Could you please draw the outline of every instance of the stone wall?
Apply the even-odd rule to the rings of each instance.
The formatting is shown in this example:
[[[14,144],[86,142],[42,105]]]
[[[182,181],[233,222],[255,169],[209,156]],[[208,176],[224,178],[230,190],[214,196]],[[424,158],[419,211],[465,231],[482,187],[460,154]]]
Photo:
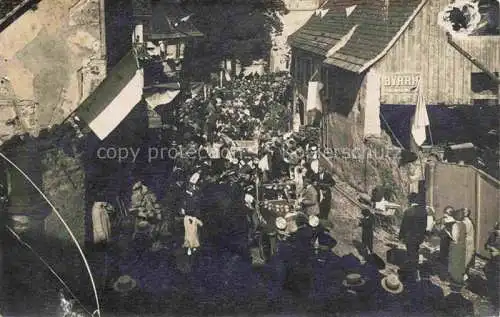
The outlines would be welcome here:
[[[74,157],[65,152],[61,149],[56,148],[44,153],[42,162],[44,171],[43,176],[43,190],[57,209],[72,231],[79,243],[83,245],[85,238],[85,199],[86,195],[85,188],[85,173],[83,164],[79,156]],[[56,214],[52,212],[45,220],[45,234],[50,237],[60,240],[70,240],[71,238]]]
[[[15,168],[2,159],[0,166],[5,168],[9,175],[10,194],[9,196],[10,202],[6,212],[9,225],[20,234],[38,239],[44,236],[48,238],[63,241],[70,240],[69,234],[50,206],[33,185],[30,180],[39,188],[60,213],[80,243],[84,243],[85,215],[85,178],[83,162],[77,148],[77,141],[70,127],[58,127],[57,131],[49,133],[45,132],[38,137],[16,137],[3,144],[0,151],[30,178],[29,180]]]
[[[79,105],[80,101],[104,78],[106,73],[102,47],[100,0],[53,0],[40,2],[35,10],[29,10],[0,33],[0,113],[0,142],[21,131],[36,135],[43,129],[59,123]],[[24,115],[19,115],[19,106],[28,108]],[[20,117],[24,122],[13,120]]]
[[[408,193],[410,166],[398,167],[400,149],[393,146],[388,136],[384,136],[377,139],[371,139],[366,142],[350,148],[336,148],[331,155],[327,155],[329,163],[327,165],[341,181],[345,182],[359,192],[370,194],[373,189],[377,186],[382,186],[392,193],[392,201],[406,206],[406,198]]]
[[[326,153],[331,163],[330,167],[339,178],[347,183],[359,192],[370,193],[375,186],[383,186],[393,193],[393,201],[405,206],[409,187],[410,166],[399,167],[399,154],[401,150],[393,145],[388,135],[383,132],[378,136],[365,138],[365,113],[367,76],[349,77],[340,72],[334,75],[333,79],[338,90],[336,90],[334,96],[325,107],[329,111],[324,120]]]

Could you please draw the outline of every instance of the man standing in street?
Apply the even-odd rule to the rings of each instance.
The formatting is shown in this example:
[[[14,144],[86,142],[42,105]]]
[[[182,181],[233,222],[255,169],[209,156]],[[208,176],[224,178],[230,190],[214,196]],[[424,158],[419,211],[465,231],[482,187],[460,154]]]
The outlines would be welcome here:
[[[302,196],[302,204],[304,207],[305,213],[310,216],[315,215],[313,216],[318,216],[320,213],[318,192],[313,183],[315,183],[315,179],[314,181],[312,176],[306,177],[304,183],[305,187],[304,192]]]
[[[327,220],[331,209],[332,193],[331,187],[335,186],[335,182],[330,174],[326,171],[324,167],[319,167],[318,182],[320,193],[320,219]]]
[[[404,213],[399,234],[399,239],[405,243],[407,251],[407,260],[408,268],[411,272],[418,273],[419,249],[425,238],[427,223],[427,213],[424,206],[420,203],[419,195],[413,192],[408,197],[410,206]]]
[[[364,247],[368,252],[368,254],[373,254],[373,240],[374,236],[375,218],[374,214],[367,207],[362,210],[362,217],[360,220],[360,225],[362,229],[362,243]]]

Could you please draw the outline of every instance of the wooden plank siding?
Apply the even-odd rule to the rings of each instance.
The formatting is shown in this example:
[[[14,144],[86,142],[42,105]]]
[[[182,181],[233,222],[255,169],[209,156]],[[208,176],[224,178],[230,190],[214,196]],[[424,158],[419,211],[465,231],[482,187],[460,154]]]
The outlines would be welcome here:
[[[292,52],[292,56],[294,56],[295,60],[294,67],[293,71],[295,80],[296,80],[295,84],[301,99],[306,101],[307,95],[308,83],[310,78],[314,73],[317,68],[318,70],[318,79],[321,72],[321,67],[324,57],[316,55],[314,55],[309,52],[294,48]]]
[[[389,51],[375,66],[382,75],[388,75],[392,73],[419,73],[422,81],[424,94],[428,104],[442,104],[446,105],[471,104],[474,96],[471,89],[471,72],[482,72],[447,42],[445,31],[441,29],[437,23],[438,13],[448,5],[449,0],[439,0],[437,1],[429,1],[415,19],[412,24]],[[500,36],[471,36],[463,38],[454,39],[462,48],[476,58],[492,72],[500,72]],[[381,96],[382,103],[389,104],[415,104],[416,97],[415,93],[404,93],[398,94],[394,93]]]

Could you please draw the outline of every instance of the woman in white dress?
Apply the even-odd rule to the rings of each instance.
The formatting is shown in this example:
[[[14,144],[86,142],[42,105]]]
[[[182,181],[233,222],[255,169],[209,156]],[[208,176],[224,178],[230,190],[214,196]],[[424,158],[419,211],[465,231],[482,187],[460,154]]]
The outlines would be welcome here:
[[[295,167],[294,170],[294,178],[296,189],[296,195],[297,199],[302,193],[304,188],[304,178],[306,174],[307,171],[306,164],[305,160],[301,160],[300,164]]]

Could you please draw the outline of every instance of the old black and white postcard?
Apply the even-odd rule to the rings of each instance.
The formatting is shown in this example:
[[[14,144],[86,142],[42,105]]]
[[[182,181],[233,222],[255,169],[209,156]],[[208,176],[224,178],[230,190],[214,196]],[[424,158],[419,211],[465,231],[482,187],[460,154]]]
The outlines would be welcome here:
[[[0,0],[0,317],[215,316],[259,316],[482,317],[499,316],[500,282],[500,138],[500,49],[499,0]]]

